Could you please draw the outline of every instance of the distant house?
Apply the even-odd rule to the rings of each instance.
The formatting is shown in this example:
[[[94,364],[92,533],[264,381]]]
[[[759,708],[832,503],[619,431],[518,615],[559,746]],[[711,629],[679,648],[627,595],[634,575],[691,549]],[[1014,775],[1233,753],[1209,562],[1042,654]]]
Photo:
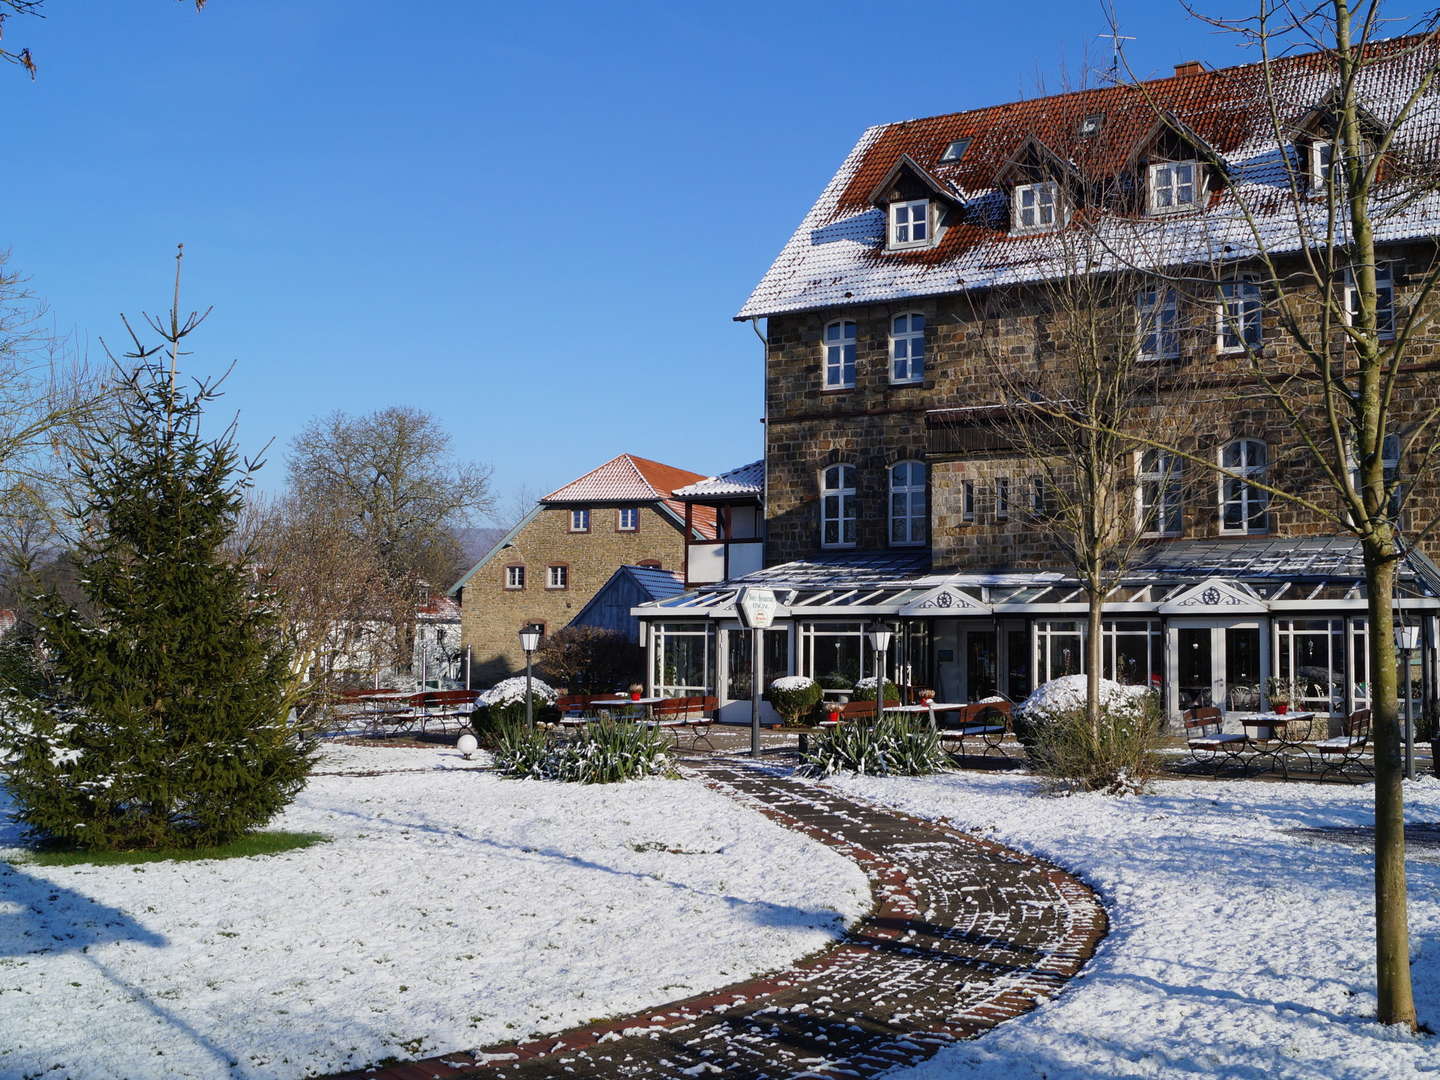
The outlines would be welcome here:
[[[631,640],[639,643],[639,619],[631,613],[631,608],[639,604],[666,599],[683,593],[685,588],[684,575],[679,571],[640,566],[621,566],[570,622],[569,626],[585,626],[622,632]]]
[[[472,685],[483,685],[522,669],[525,661],[517,639],[520,627],[534,624],[547,634],[570,623],[622,566],[677,570],[685,564],[687,540],[714,540],[716,515],[712,507],[691,505],[674,498],[675,490],[706,479],[704,475],[623,453],[546,496],[449,590],[461,607],[461,643],[470,650]]]
[[[412,672],[416,680],[422,684],[463,679],[461,637],[461,611],[459,605],[447,596],[433,592],[417,607],[412,654]]]

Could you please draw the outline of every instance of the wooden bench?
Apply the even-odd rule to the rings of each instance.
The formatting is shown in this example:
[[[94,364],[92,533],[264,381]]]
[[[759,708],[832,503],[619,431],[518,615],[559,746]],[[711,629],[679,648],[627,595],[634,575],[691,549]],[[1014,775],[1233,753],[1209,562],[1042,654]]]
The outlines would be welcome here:
[[[1011,729],[1013,705],[1008,701],[972,703],[963,709],[942,714],[944,721],[939,730],[941,745],[958,756],[966,756],[965,743],[967,739],[978,739],[983,747],[979,756],[1004,755],[1003,742]]]
[[[1347,765],[1356,764],[1369,776],[1374,777],[1373,767],[1364,755],[1368,747],[1371,734],[1371,709],[1361,709],[1350,714],[1342,723],[1342,735],[1314,743],[1313,748],[1319,756],[1321,764],[1320,779],[1324,780],[1330,772],[1343,773]]]
[[[479,691],[468,690],[445,690],[441,691],[423,691],[409,695],[403,699],[404,707],[402,711],[381,714],[378,721],[380,726],[391,726],[397,729],[412,730],[417,729],[423,734],[428,723],[439,722],[443,729],[452,720],[458,719],[467,720],[474,710]]]
[[[1205,765],[1214,764],[1214,770],[1217,775],[1227,762],[1232,761],[1244,767],[1242,753],[1251,744],[1246,734],[1223,732],[1223,714],[1217,706],[1201,706],[1186,710],[1182,715],[1187,743],[1191,756],[1198,764]]]
[[[687,696],[662,700],[651,707],[651,717],[656,726],[669,732],[678,746],[681,733],[690,733],[691,749],[698,749],[702,740],[711,750],[716,749],[709,736],[718,708],[718,698],[711,696]]]

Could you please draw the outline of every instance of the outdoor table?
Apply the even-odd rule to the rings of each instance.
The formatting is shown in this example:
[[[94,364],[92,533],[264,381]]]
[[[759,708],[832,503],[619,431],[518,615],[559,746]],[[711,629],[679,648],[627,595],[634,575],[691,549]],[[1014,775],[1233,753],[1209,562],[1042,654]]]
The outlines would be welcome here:
[[[614,708],[618,709],[626,707],[639,710],[666,700],[662,697],[642,697],[637,699],[628,696],[611,699],[592,699],[589,708]],[[636,716],[641,714],[637,711]]]
[[[883,708],[883,713],[900,713],[909,715],[920,714],[927,714],[930,718],[932,727],[936,727],[935,714],[942,712],[960,711],[965,709],[968,705],[961,703],[946,703],[934,702],[928,705],[922,704],[902,705]]]
[[[1278,765],[1283,777],[1288,780],[1288,765],[1286,751],[1297,750],[1306,757],[1309,764],[1309,771],[1314,771],[1314,761],[1303,738],[1292,737],[1290,725],[1303,723],[1308,736],[1309,727],[1316,714],[1312,712],[1292,713],[1281,713],[1268,712],[1241,717],[1239,723],[1245,729],[1249,745],[1256,747],[1256,753],[1251,757],[1250,762],[1269,757],[1273,766]]]

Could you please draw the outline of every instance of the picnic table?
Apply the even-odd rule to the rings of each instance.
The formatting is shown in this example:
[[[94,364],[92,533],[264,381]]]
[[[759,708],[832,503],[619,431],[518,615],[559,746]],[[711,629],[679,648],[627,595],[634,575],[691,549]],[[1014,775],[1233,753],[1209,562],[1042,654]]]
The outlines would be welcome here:
[[[1265,712],[1238,717],[1246,736],[1245,747],[1253,752],[1242,764],[1247,768],[1269,758],[1272,768],[1277,767],[1285,779],[1289,780],[1287,752],[1294,752],[1306,758],[1309,767],[1307,771],[1313,772],[1315,768],[1314,758],[1307,743],[1314,712],[1288,713]],[[1294,734],[1302,729],[1304,736]]]

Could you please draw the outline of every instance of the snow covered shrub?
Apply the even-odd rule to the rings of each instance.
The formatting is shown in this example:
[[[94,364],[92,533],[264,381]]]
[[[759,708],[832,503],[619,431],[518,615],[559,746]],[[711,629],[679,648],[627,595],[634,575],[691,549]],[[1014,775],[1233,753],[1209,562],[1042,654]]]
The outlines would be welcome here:
[[[853,700],[858,701],[872,701],[877,699],[876,687],[878,681],[876,677],[868,677],[855,682]],[[895,684],[887,679],[884,684],[884,701],[888,703],[898,703],[900,699],[898,689]]]
[[[471,726],[482,745],[494,747],[505,727],[525,725],[525,676],[516,676],[504,680],[479,695],[471,719]],[[553,723],[559,721],[559,713],[554,704],[558,697],[557,692],[542,680],[531,678],[532,715],[536,723]]]
[[[948,759],[940,744],[938,733],[925,721],[916,721],[901,715],[883,716],[875,724],[843,723],[830,728],[819,735],[810,751],[802,757],[805,771],[823,776],[843,771],[866,775],[924,775],[948,768]]]
[[[88,523],[74,554],[88,615],[54,594],[37,600],[36,631],[45,645],[49,674],[44,688],[12,680],[0,705],[0,757],[21,820],[32,832],[54,843],[94,850],[190,848],[224,845],[277,815],[305,783],[314,749],[287,724],[290,660],[268,595],[258,588],[246,556],[229,548],[250,479],[229,432],[209,441],[201,436],[202,413],[217,393],[205,384],[189,391],[173,388],[166,367],[146,364],[133,371],[118,388],[114,418],[91,432],[73,466],[82,491],[76,517]]]
[[[853,678],[839,672],[829,672],[820,675],[818,681],[823,690],[850,690],[853,685]]]
[[[819,703],[823,695],[820,685],[810,678],[803,676],[787,676],[771,681],[768,698],[786,725],[800,725],[810,711]]]
[[[588,784],[619,782],[665,772],[668,767],[667,738],[656,729],[625,720],[603,719],[588,724],[572,736],[556,740],[544,732],[505,725],[496,740],[495,759],[503,775],[519,778],[549,779]]]
[[[1102,679],[1100,683],[1100,714],[1098,731],[1092,728],[1086,714],[1086,676],[1074,675],[1054,680],[1041,686],[1015,710],[1015,729],[1036,772],[1067,789],[1123,794],[1143,792],[1159,771],[1158,745],[1162,719],[1158,695],[1144,687],[1128,686]]]

